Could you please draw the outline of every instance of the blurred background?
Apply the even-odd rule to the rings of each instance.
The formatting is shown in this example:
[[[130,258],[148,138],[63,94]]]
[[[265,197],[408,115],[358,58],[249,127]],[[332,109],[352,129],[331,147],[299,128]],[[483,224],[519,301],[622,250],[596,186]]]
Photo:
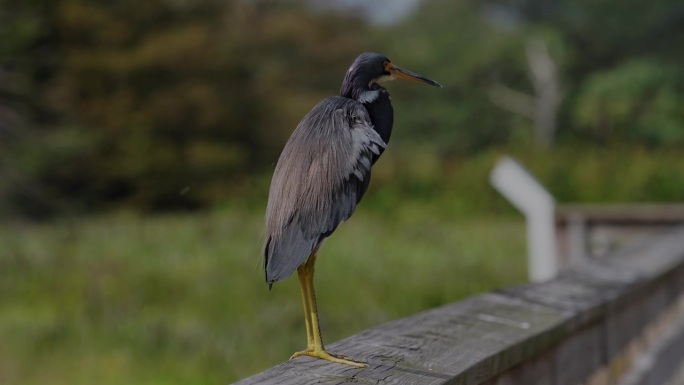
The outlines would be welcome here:
[[[324,339],[331,342],[383,322],[526,279],[524,222],[488,184],[488,174],[500,154],[512,154],[529,167],[560,202],[675,202],[684,200],[684,4],[677,0],[552,0],[432,0],[374,1],[292,0],[0,1],[0,384],[225,384],[273,366],[305,347],[304,325],[296,278],[277,284],[269,294],[260,266],[261,230],[271,174],[282,147],[299,120],[322,98],[337,94],[346,69],[361,51],[382,52],[398,65],[441,82],[444,90],[398,82],[388,84],[395,106],[395,129],[389,149],[375,167],[372,186],[352,219],[340,227],[321,253],[316,276]]]

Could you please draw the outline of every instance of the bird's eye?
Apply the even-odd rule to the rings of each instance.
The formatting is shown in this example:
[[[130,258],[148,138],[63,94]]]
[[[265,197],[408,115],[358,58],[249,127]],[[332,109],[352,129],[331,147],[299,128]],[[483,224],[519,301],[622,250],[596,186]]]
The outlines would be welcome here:
[[[389,72],[390,66],[390,62],[388,61],[384,61],[383,64],[383,71],[385,72]]]

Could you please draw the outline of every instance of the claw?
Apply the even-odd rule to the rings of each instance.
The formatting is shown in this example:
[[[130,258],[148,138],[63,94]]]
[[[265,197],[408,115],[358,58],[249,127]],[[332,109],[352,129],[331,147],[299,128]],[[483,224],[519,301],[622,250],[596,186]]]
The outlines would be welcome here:
[[[325,350],[307,350],[309,349],[294,353],[290,359],[302,356],[307,356],[321,359],[329,361],[335,363],[348,365],[361,368],[369,366],[366,363],[354,361],[349,357],[341,355],[334,355],[329,353]]]

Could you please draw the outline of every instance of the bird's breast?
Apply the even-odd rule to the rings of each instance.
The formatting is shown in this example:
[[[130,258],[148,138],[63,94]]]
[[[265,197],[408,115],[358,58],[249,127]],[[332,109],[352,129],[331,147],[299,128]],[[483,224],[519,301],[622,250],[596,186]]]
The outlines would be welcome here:
[[[374,129],[380,136],[383,141],[387,144],[391,136],[393,125],[393,109],[389,93],[385,90],[377,90],[378,93],[376,98],[371,102],[367,103],[363,103],[369,113]]]

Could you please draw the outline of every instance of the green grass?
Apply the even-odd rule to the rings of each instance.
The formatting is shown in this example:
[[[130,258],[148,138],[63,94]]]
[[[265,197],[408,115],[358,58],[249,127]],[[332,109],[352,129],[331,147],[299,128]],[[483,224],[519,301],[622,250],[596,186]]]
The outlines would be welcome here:
[[[111,215],[103,217],[60,221],[49,225],[3,224],[0,229],[0,384],[226,384],[285,361],[291,353],[304,347],[305,337],[297,279],[292,277],[268,291],[260,266],[261,212],[231,206],[211,213],[141,218],[133,215]],[[320,254],[316,278],[324,339],[329,343],[377,324],[460,299],[472,294],[523,281],[525,274],[523,219],[509,217],[451,218],[420,206],[404,205],[386,214],[362,208],[330,238]]]

